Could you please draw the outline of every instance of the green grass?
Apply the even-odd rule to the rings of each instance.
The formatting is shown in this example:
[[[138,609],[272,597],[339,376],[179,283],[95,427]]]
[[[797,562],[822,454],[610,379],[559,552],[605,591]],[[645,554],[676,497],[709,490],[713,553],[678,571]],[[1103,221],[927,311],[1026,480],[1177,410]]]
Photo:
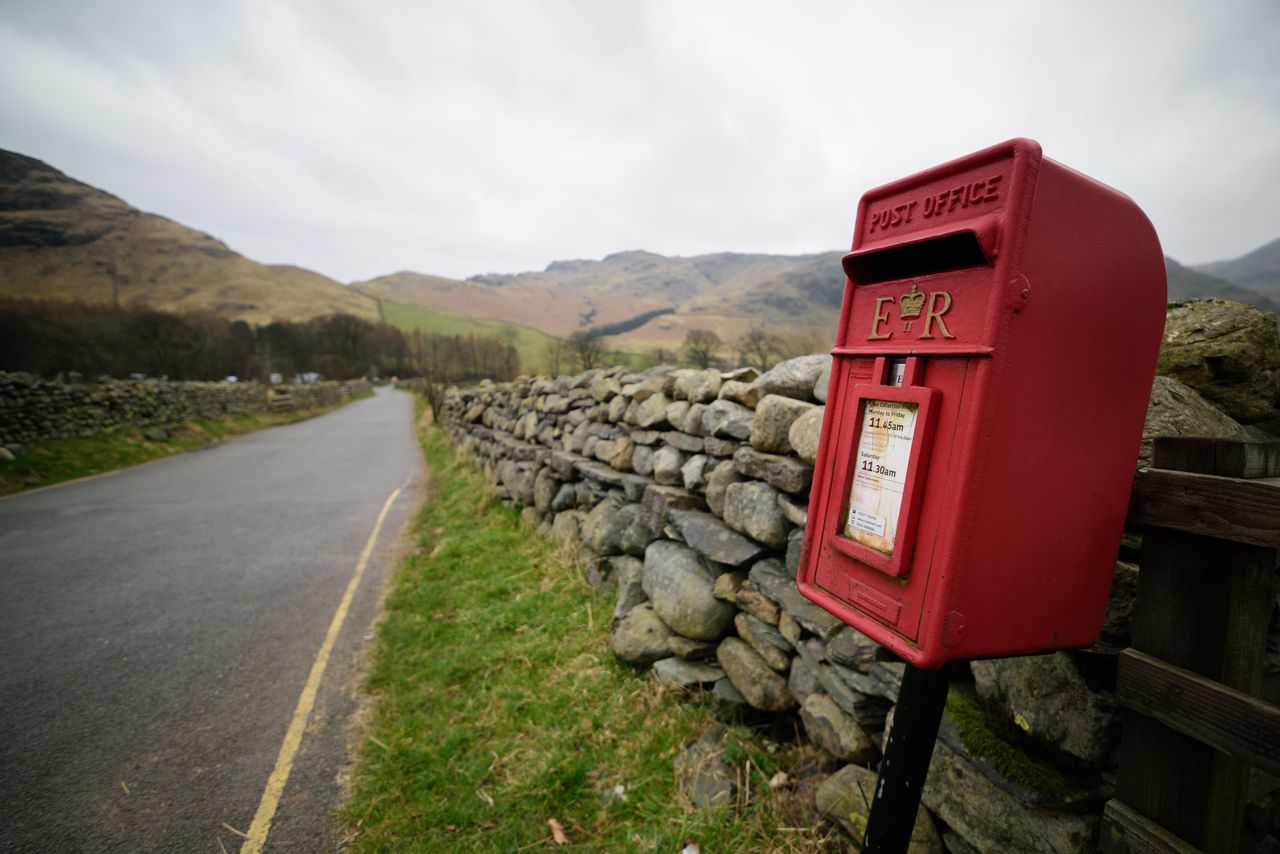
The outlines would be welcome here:
[[[516,513],[493,502],[479,473],[454,457],[443,432],[431,426],[421,436],[431,475],[430,497],[415,524],[416,547],[398,570],[386,603],[368,684],[375,703],[343,816],[353,852],[519,851],[554,847],[547,820],[555,818],[566,831],[569,851],[680,851],[687,839],[699,842],[704,852],[825,851],[812,831],[783,827],[781,796],[769,794],[770,755],[744,726],[730,727],[740,746],[726,753],[750,770],[750,809],[740,803],[701,812],[687,806],[674,781],[672,759],[715,718],[707,696],[683,698],[614,658],[606,643],[613,602],[592,592],[555,544],[518,526]],[[607,800],[602,794],[621,783],[626,800]]]
[[[382,303],[386,322],[406,332],[420,329],[425,333],[434,333],[446,335],[472,335],[494,337],[512,341],[516,348],[522,372],[533,374],[546,373],[548,369],[547,345],[554,337],[532,327],[493,320],[467,317],[427,308],[416,304],[384,299]],[[606,349],[605,363],[609,365],[625,364],[632,367],[646,367],[654,361],[641,354],[624,350]],[[571,373],[577,369],[567,351],[561,357],[561,373]],[[604,339],[607,348],[611,339]]]
[[[207,446],[228,437],[272,426],[295,422],[327,410],[317,409],[227,417],[222,419],[190,421],[169,429],[169,439],[157,441],[145,439],[140,428],[133,427],[123,428],[95,436],[48,439],[28,445],[15,461],[0,461],[0,495],[11,494],[131,466]]]
[[[545,371],[547,342],[552,340],[552,336],[531,327],[478,318],[471,318],[426,308],[420,305],[383,299],[382,303],[386,322],[404,331],[410,332],[419,328],[425,333],[449,335],[474,335],[512,339],[519,357],[522,370],[532,372]]]

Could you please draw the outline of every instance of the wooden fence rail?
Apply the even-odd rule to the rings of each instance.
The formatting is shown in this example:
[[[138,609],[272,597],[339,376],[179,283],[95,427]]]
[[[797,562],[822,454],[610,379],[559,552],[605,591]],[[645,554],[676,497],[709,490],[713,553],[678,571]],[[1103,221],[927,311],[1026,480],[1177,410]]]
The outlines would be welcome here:
[[[1280,709],[1259,699],[1280,539],[1280,442],[1200,439],[1156,439],[1153,468],[1141,471],[1135,480],[1131,519],[1145,527],[1131,648],[1121,654],[1116,691],[1125,711],[1116,796],[1104,811],[1102,847],[1105,852],[1238,852],[1251,765],[1280,774]]]

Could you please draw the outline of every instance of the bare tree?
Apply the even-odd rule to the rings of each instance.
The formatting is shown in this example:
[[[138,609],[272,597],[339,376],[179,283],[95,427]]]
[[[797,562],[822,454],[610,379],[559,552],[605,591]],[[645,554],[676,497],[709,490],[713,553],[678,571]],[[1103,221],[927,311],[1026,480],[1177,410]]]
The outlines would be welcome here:
[[[762,326],[754,325],[737,340],[737,347],[743,360],[764,369],[770,367],[770,358],[781,350],[781,342],[778,337],[768,332]]]
[[[588,332],[580,330],[571,334],[566,341],[570,353],[584,371],[598,366],[601,362],[603,355],[603,348],[600,336],[594,335]]]
[[[718,335],[714,331],[703,329],[690,329],[685,337],[684,350],[687,359],[694,364],[701,368],[707,368],[714,359],[722,343]]]
[[[561,372],[561,361],[563,353],[564,341],[561,337],[551,337],[546,341],[545,348],[546,365],[550,376],[558,376]]]

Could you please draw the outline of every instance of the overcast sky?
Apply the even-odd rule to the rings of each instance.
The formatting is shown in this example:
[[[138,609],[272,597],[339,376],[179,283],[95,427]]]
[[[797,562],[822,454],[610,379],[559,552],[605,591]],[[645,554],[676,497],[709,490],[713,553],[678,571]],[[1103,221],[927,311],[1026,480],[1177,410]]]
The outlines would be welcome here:
[[[449,276],[540,269],[554,259],[595,258],[628,248],[683,255],[722,251],[799,253],[848,248],[857,198],[870,187],[1013,136],[1035,137],[1048,155],[1130,194],[1153,219],[1167,253],[1188,264],[1235,257],[1280,236],[1280,4],[1273,0],[1106,2],[625,2],[621,0],[404,2],[0,0],[0,147],[26,153],[143,208],[212,234],[257,261],[300,264],[347,282],[406,269]]]

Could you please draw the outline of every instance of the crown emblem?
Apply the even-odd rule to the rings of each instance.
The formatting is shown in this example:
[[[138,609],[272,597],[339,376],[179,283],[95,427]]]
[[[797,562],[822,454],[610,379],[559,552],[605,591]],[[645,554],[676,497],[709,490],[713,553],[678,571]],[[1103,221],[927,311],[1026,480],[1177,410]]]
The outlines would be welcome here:
[[[909,293],[902,295],[899,299],[900,318],[904,319],[915,318],[919,317],[922,311],[926,295],[918,291],[916,283],[913,282]]]

